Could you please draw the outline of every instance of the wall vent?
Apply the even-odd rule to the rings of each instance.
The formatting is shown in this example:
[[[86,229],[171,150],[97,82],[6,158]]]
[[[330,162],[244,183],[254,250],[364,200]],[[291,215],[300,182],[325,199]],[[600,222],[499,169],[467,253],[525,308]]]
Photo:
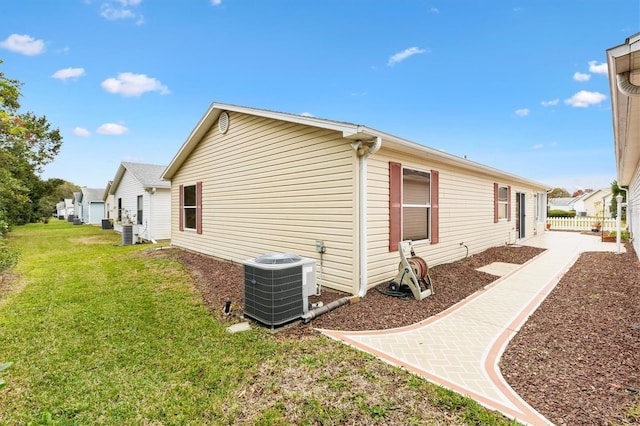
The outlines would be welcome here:
[[[219,132],[223,134],[224,134],[228,131],[229,125],[229,116],[227,112],[222,112],[219,117],[218,124]]]

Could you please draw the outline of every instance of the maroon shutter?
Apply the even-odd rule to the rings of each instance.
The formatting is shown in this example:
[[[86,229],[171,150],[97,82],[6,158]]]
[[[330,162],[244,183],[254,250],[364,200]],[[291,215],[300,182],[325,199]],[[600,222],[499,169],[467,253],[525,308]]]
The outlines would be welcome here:
[[[499,219],[499,212],[498,199],[499,195],[498,194],[499,190],[498,183],[494,183],[494,223],[498,223]]]
[[[431,244],[437,244],[439,241],[439,172],[431,169],[431,234],[430,238]]]
[[[401,238],[401,234],[402,194],[402,168],[401,163],[389,162],[389,251],[398,251],[398,244]]]
[[[196,184],[196,230],[197,234],[202,234],[202,182],[198,181]]]
[[[507,189],[507,220],[510,221],[511,221],[511,186],[508,186]]]
[[[179,212],[178,216],[179,220],[179,231],[184,231],[184,185],[180,184],[182,185],[179,185]]]

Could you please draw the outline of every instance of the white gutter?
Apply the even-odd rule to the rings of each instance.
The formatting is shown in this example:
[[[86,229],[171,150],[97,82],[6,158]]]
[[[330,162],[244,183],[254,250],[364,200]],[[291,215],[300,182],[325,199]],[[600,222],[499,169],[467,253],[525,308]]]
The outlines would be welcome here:
[[[358,296],[362,298],[366,295],[368,280],[368,242],[367,233],[368,229],[367,210],[367,158],[378,151],[383,143],[381,137],[376,136],[374,144],[365,148],[360,141],[352,145],[359,158],[359,253],[359,289]]]
[[[617,82],[617,86],[621,93],[627,96],[632,97],[636,97],[640,96],[640,87],[630,82],[630,72],[624,72],[616,75]]]

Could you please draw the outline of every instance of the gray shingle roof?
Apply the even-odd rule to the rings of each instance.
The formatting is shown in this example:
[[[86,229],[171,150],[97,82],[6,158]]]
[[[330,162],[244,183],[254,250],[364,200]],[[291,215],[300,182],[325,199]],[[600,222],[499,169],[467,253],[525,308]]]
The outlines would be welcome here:
[[[89,202],[102,202],[103,200],[104,188],[92,188],[82,187],[81,190],[83,199],[85,199]]]
[[[139,180],[141,184],[145,187],[170,188],[170,181],[162,180],[161,177],[167,167],[163,165],[147,164],[126,162],[122,162],[122,165]]]

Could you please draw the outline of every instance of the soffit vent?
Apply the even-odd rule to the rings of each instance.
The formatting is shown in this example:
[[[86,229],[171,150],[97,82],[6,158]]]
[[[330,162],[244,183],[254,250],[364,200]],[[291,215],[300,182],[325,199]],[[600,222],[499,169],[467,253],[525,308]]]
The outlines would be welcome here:
[[[229,125],[229,117],[227,112],[222,112],[219,117],[218,124],[219,132],[223,134],[224,134],[228,131]]]

